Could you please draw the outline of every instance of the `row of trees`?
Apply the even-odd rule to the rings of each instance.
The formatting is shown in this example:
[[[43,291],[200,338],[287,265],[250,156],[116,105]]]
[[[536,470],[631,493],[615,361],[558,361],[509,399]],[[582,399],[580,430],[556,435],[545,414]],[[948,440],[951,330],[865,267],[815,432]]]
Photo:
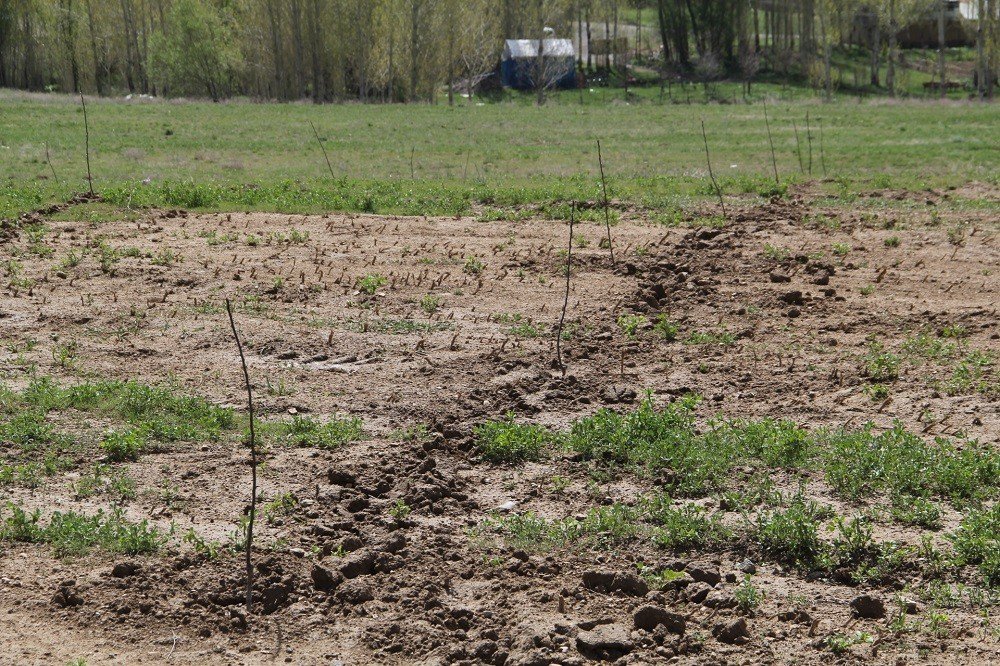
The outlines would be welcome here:
[[[109,94],[121,92],[220,98],[237,95],[286,100],[309,98],[319,101],[352,98],[368,101],[431,100],[446,83],[450,98],[459,84],[495,66],[505,37],[539,37],[546,26],[584,42],[594,24],[603,26],[603,37],[618,36],[619,25],[644,23],[652,17],[661,49],[647,56],[666,74],[709,77],[741,71],[748,82],[762,66],[779,74],[808,76],[832,89],[831,63],[833,47],[844,42],[862,43],[871,53],[871,82],[879,86],[882,67],[888,64],[887,89],[895,89],[896,34],[913,20],[936,16],[947,3],[935,0],[0,0],[0,86]],[[984,73],[996,70],[1000,0],[980,0],[979,82],[990,80]],[[622,58],[604,61],[620,66]]]

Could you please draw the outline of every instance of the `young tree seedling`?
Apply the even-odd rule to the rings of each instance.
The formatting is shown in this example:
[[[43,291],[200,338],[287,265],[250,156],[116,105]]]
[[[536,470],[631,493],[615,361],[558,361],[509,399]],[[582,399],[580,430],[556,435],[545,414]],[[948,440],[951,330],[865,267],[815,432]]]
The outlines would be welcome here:
[[[607,238],[610,258],[613,267],[615,263],[610,226],[609,207],[609,202],[602,156],[600,140],[597,140],[598,156],[602,185]]]
[[[336,179],[333,168],[325,148],[315,125],[311,120],[310,125],[313,131],[315,137],[322,151],[332,179]]]
[[[94,198],[95,192],[94,194],[93,180],[91,172],[90,154],[89,147],[89,123],[85,99],[83,94],[81,93],[80,98],[83,110],[85,131],[85,152],[87,172],[87,178],[90,196]]]
[[[573,228],[575,221],[575,216],[576,202],[571,202],[571,213],[569,225],[569,233],[567,247],[566,282],[564,301],[556,334],[556,340],[557,362],[564,377],[566,373],[566,367],[562,360],[561,349],[561,341],[570,290],[572,249],[573,241]]]
[[[226,299],[225,303],[229,320],[240,358],[245,382],[248,403],[249,423],[249,434],[248,443],[251,459],[251,499],[246,537],[245,562],[247,583],[246,588],[246,609],[249,614],[252,608],[252,591],[253,577],[252,554],[253,532],[256,513],[257,489],[257,452],[256,448],[253,399],[250,380],[241,340],[237,331],[232,311],[230,300]]]
[[[707,164],[710,177],[719,200],[720,206],[722,210],[723,219],[726,220],[727,216],[721,189],[718,184],[712,168],[707,137],[707,133],[705,127],[704,119],[702,117],[701,124],[702,132]]]

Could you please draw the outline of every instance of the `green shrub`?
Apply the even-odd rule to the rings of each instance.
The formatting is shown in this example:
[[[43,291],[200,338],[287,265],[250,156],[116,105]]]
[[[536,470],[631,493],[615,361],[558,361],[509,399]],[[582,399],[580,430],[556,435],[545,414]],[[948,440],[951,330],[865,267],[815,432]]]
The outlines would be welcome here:
[[[686,550],[723,542],[730,534],[716,518],[707,516],[702,508],[687,504],[674,508],[670,496],[660,495],[649,501],[645,508],[649,519],[657,526],[652,532],[652,541],[660,547],[675,550]]]
[[[475,428],[474,434],[477,450],[484,459],[496,463],[513,463],[538,459],[545,445],[554,440],[552,435],[544,426],[516,423],[512,412],[507,414],[505,419],[500,421],[489,421]]]
[[[103,438],[100,445],[110,460],[115,462],[130,461],[138,460],[139,456],[146,447],[146,435],[138,429],[127,429],[129,430],[117,431],[113,430],[106,433]]]
[[[839,493],[854,499],[885,490],[920,498],[935,493],[953,501],[977,499],[994,496],[1000,481],[1000,456],[972,441],[963,441],[960,449],[947,438],[936,438],[932,444],[909,432],[898,422],[889,430],[876,434],[870,424],[858,431],[838,431],[821,435],[820,439],[825,451],[824,469],[828,483]]]
[[[287,426],[288,438],[296,445],[333,449],[350,442],[361,440],[365,437],[362,420],[358,417],[333,418],[324,424],[305,417],[296,416]]]
[[[795,496],[786,510],[760,514],[758,518],[758,537],[762,552],[766,555],[778,561],[801,566],[814,566],[822,557],[825,548],[819,537],[820,511],[819,507],[815,502],[807,501],[801,496]]]

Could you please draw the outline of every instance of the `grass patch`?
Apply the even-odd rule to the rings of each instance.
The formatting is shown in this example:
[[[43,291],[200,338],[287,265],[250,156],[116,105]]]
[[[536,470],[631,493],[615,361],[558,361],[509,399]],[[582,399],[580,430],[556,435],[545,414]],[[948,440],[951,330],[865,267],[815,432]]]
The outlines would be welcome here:
[[[929,444],[897,423],[890,429],[877,434],[870,424],[860,430],[821,433],[818,440],[824,452],[823,468],[828,483],[840,494],[853,500],[885,492],[914,497],[938,496],[953,502],[981,501],[995,496],[999,484],[1000,458],[990,449],[968,440],[959,443],[940,437]]]
[[[543,426],[517,423],[513,413],[508,413],[502,421],[488,421],[474,429],[475,446],[482,458],[493,463],[514,463],[539,459],[545,446],[553,441],[553,435]]]
[[[286,439],[294,445],[334,449],[351,442],[362,441],[365,437],[362,420],[358,417],[335,417],[324,423],[319,422],[307,417],[300,417],[296,416],[290,423],[283,424]]]
[[[490,533],[499,536],[509,546],[531,550],[542,551],[573,546],[586,548],[609,549],[637,540],[648,540],[661,548],[678,551],[723,543],[731,534],[714,518],[706,515],[702,509],[689,505],[673,507],[669,495],[659,495],[651,498],[643,498],[634,506],[618,503],[589,509],[582,518],[573,517],[546,519],[531,512],[484,520],[475,531],[480,537]]]
[[[5,511],[0,511],[0,541],[49,544],[56,557],[82,556],[97,548],[113,553],[132,555],[156,553],[170,536],[144,520],[138,523],[127,521],[119,509],[107,514],[101,510],[95,516],[88,516],[75,512],[53,512],[46,523],[42,523],[40,511],[29,513],[11,503]]]
[[[790,423],[770,420],[752,421],[714,421],[701,433],[695,426],[694,411],[700,400],[699,396],[689,395],[659,410],[648,399],[635,411],[625,414],[605,409],[574,423],[564,439],[566,446],[602,467],[625,466],[637,472],[656,475],[666,489],[686,495],[699,494],[721,486],[734,465],[744,463],[792,467],[804,463],[811,454],[810,438],[806,432]]]

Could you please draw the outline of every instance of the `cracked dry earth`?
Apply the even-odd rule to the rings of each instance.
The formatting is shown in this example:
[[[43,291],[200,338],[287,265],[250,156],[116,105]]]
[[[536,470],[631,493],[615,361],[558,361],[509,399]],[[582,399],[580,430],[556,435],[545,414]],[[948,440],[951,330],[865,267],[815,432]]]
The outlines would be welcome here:
[[[950,368],[905,361],[887,399],[872,401],[860,362],[873,338],[896,350],[905,336],[960,324],[971,348],[994,353],[998,347],[997,221],[980,212],[861,212],[826,208],[801,194],[788,201],[738,208],[725,228],[668,228],[629,218],[613,229],[619,262],[612,269],[596,222],[578,224],[567,323],[565,378],[555,368],[552,328],[562,303],[567,224],[547,221],[481,223],[472,219],[147,212],[134,221],[92,223],[73,219],[72,209],[42,220],[52,256],[32,255],[24,232],[0,246],[4,261],[16,255],[35,284],[29,292],[7,287],[0,310],[6,383],[21,388],[32,371],[69,383],[95,378],[138,379],[243,410],[242,375],[221,303],[233,299],[262,418],[359,416],[367,437],[335,449],[270,446],[260,481],[264,501],[291,492],[299,501],[287,517],[260,525],[256,552],[258,612],[248,617],[241,609],[241,554],[200,557],[177,538],[156,556],[54,558],[45,545],[4,543],[0,572],[0,664],[117,663],[393,663],[578,664],[596,660],[679,664],[990,663],[1000,659],[1000,643],[973,603],[950,607],[945,631],[900,633],[864,605],[890,604],[896,590],[921,583],[920,572],[903,571],[883,586],[859,586],[768,562],[747,539],[704,550],[671,553],[641,538],[607,548],[573,545],[547,550],[516,548],[477,526],[496,513],[531,511],[551,519],[581,514],[598,505],[632,501],[656,488],[656,480],[627,473],[594,479],[578,457],[559,451],[518,466],[491,465],[477,458],[472,428],[511,411],[520,419],[560,429],[602,407],[633,409],[646,391],[660,407],[691,391],[704,396],[696,415],[788,419],[811,429],[899,421],[925,438],[963,434],[995,447],[1000,431],[996,392],[940,392]],[[125,515],[224,542],[249,501],[247,453],[235,436],[217,442],[176,444],[124,465],[140,490]],[[73,496],[78,470],[47,477],[38,488],[3,488],[5,499],[31,509],[93,512],[107,504]],[[661,315],[678,324],[677,340],[666,341],[644,326],[630,339],[616,323],[622,314]],[[732,599],[750,558],[765,598],[755,612],[741,613]],[[834,496],[817,472],[808,482],[807,494],[847,514],[865,507]],[[637,575],[637,564],[686,572],[659,590]],[[711,497],[674,500],[694,503],[737,527],[741,518]],[[877,525],[875,536],[919,543],[919,533],[888,521]],[[101,270],[95,249],[100,238],[123,253],[112,274]],[[825,639],[856,632],[871,637],[834,655]],[[731,344],[690,344],[691,333],[731,334]],[[65,368],[54,362],[53,349],[72,342],[75,360]],[[778,489],[793,490],[798,481],[782,469],[772,471]],[[371,274],[386,278],[370,297],[357,286]],[[422,423],[430,434],[415,441],[400,434]],[[946,507],[939,542],[959,515]],[[413,510],[401,521],[389,514],[401,500]],[[74,267],[59,263],[72,250],[83,257]],[[928,606],[915,600],[910,609],[917,620]],[[420,304],[430,294],[437,310]]]

